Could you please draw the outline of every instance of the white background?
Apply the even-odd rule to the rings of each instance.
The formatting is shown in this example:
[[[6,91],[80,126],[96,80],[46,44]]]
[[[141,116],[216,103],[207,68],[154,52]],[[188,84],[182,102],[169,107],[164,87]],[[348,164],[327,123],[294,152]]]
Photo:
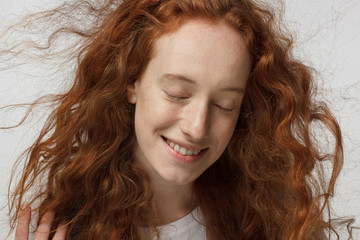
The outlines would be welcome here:
[[[350,216],[356,219],[355,225],[360,225],[360,75],[360,0],[286,0],[284,20],[294,34],[295,46],[295,54],[317,70],[318,74],[316,77],[322,89],[320,98],[328,102],[339,120],[343,133],[345,152],[345,165],[338,181],[336,192],[332,202],[334,209],[338,216]],[[7,201],[7,188],[13,163],[23,150],[30,145],[39,129],[43,118],[34,116],[30,118],[31,121],[16,129],[4,131],[0,129],[0,207],[4,206]],[[8,104],[28,102],[42,94],[50,92],[62,86],[54,81],[50,82],[40,78],[32,78],[21,73],[21,69],[16,72],[12,72],[4,78],[0,74],[0,107]],[[0,31],[6,25],[16,20],[25,13],[51,7],[55,1],[49,0],[14,0],[10,1],[0,0]],[[0,239],[4,238],[8,230],[7,208],[0,209]],[[0,123],[6,122],[17,121],[22,112],[10,115],[0,110]],[[359,229],[353,238],[360,240]]]

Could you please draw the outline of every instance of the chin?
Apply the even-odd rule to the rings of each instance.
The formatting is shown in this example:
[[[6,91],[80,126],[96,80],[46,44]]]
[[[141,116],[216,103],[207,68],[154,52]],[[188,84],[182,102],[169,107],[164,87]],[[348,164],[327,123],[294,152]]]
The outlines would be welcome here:
[[[187,176],[184,174],[175,174],[169,175],[168,174],[160,176],[167,182],[174,185],[178,185],[179,186],[192,184],[192,183],[198,178],[191,175]]]

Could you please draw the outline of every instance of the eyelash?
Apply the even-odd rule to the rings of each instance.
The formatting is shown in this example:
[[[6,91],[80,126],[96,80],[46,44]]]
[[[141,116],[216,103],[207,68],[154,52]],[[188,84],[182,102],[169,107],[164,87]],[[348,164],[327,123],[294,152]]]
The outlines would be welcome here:
[[[234,108],[229,109],[227,108],[222,107],[216,104],[214,104],[219,110],[223,112],[228,113],[232,112],[234,109]]]
[[[180,100],[184,100],[188,98],[189,97],[181,96],[177,96],[170,94],[166,92],[165,91],[166,94],[170,99],[179,101]]]
[[[177,96],[170,94],[166,92],[165,92],[168,97],[172,100],[181,101],[186,99],[189,97],[181,96]],[[213,105],[219,109],[219,110],[223,112],[228,113],[232,112],[234,109],[235,108],[230,108],[232,109],[225,108],[217,104],[213,103]]]

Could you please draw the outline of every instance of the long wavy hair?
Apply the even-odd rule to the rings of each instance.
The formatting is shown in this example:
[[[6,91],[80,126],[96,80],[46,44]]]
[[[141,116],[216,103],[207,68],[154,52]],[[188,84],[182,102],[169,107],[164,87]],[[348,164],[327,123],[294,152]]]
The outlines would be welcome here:
[[[274,11],[251,0],[133,0],[115,1],[107,0],[97,7],[87,0],[67,5],[46,12],[46,16],[56,16],[72,9],[84,7],[99,18],[95,25],[86,31],[79,26],[67,26],[57,30],[49,40],[57,34],[65,32],[78,34],[84,39],[82,47],[77,53],[78,64],[72,88],[65,93],[54,96],[52,100],[56,105],[35,143],[31,146],[21,178],[10,197],[9,207],[12,214],[11,228],[15,228],[20,207],[24,204],[26,193],[36,188],[28,204],[40,203],[33,211],[38,212],[39,220],[46,211],[55,211],[54,230],[59,222],[65,220],[69,226],[68,237],[76,239],[144,239],[139,229],[150,224],[146,209],[152,198],[151,180],[145,171],[135,166],[131,150],[135,140],[134,127],[134,107],[126,101],[126,86],[140,78],[152,55],[154,41],[162,34],[176,30],[184,20],[200,18],[215,22],[226,22],[242,35],[253,58],[252,67],[235,132],[227,148],[218,161],[203,173],[194,183],[194,191],[198,205],[201,210],[208,240],[230,239],[254,240],[258,239],[285,240],[323,239],[324,233],[335,231],[330,216],[329,198],[333,195],[335,182],[343,163],[343,152],[341,134],[338,124],[326,106],[314,100],[315,85],[313,81],[312,70],[292,56],[292,39],[281,31],[274,16]],[[322,152],[316,132],[317,126],[324,126],[333,137],[333,148],[328,152]],[[324,162],[331,162],[332,169],[324,174]]]

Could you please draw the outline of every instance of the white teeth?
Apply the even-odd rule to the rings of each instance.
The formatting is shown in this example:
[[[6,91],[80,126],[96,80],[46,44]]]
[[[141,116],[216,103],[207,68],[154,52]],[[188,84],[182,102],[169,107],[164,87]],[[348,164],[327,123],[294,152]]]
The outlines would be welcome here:
[[[167,144],[176,151],[185,156],[185,155],[189,155],[189,156],[193,155],[194,156],[198,155],[201,150],[188,150],[184,147],[180,147],[179,145],[172,142],[168,140],[166,140]]]
[[[181,147],[179,151],[182,155],[186,155],[187,151],[184,147]]]
[[[174,147],[174,150],[178,152],[179,152],[180,148],[180,146],[176,144]]]

